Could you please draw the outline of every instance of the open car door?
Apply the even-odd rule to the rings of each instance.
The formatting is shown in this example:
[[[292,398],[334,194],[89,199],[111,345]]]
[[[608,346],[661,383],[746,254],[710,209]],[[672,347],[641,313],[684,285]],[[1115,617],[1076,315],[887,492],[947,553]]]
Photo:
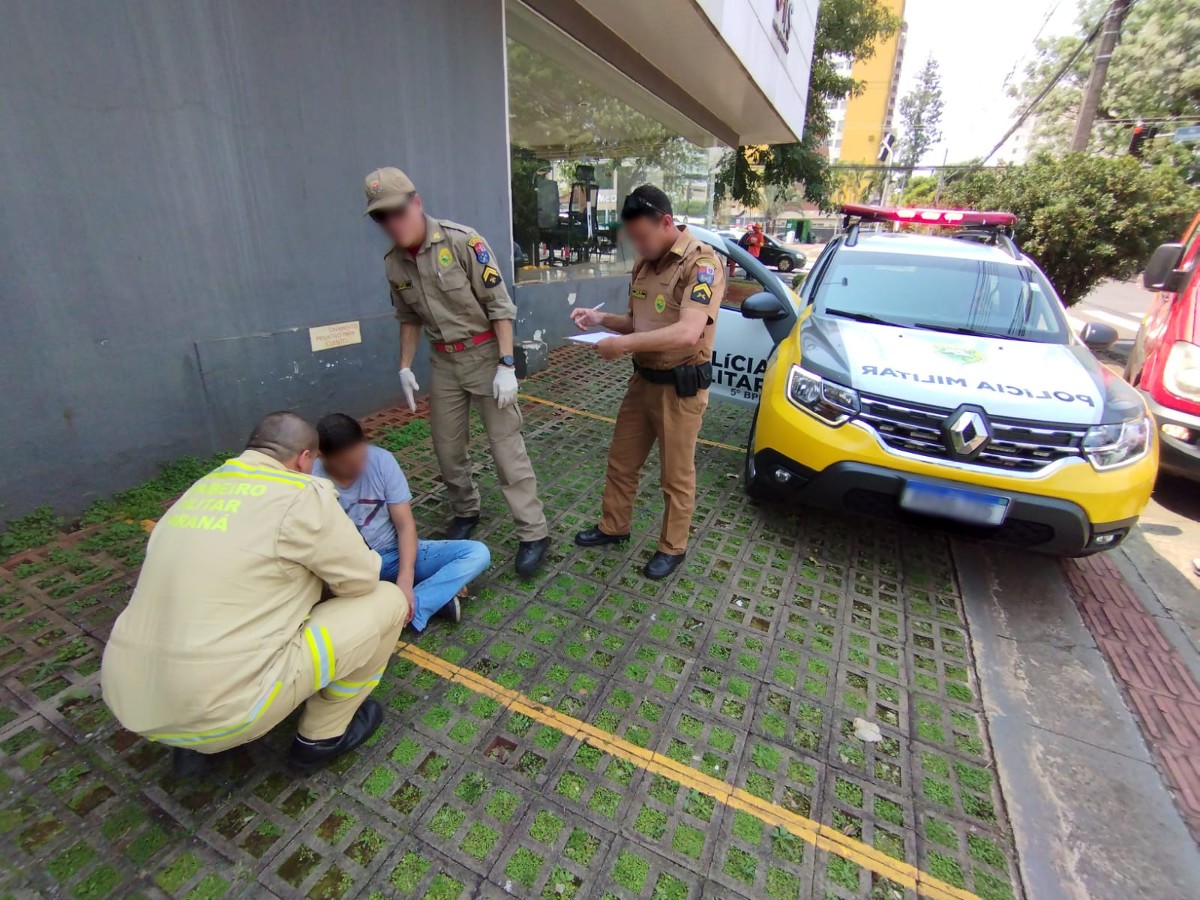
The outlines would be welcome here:
[[[745,272],[744,276],[728,278],[721,311],[718,315],[713,354],[713,382],[710,388],[710,397],[755,406],[758,402],[767,361],[776,344],[791,333],[799,313],[797,300],[785,283],[735,242],[702,228],[689,225],[689,231],[714,248],[719,254],[719,262],[727,267],[731,259]]]

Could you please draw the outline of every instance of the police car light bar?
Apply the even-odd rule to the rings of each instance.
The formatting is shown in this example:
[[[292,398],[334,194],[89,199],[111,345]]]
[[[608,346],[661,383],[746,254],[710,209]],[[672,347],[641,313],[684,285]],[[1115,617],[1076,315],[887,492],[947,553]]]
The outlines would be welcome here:
[[[1014,226],[1017,220],[1014,214],[1007,212],[894,207],[883,207],[859,204],[844,204],[841,210],[845,216],[855,218],[862,222],[896,222],[948,227],[996,227],[1001,228]]]

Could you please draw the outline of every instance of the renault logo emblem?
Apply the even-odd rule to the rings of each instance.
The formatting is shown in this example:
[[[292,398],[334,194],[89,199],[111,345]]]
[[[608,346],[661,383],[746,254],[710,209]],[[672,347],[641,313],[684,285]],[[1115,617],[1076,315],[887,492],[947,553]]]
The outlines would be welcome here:
[[[971,409],[962,409],[951,415],[945,427],[950,447],[957,456],[970,456],[984,446],[990,438],[988,424],[981,413]]]

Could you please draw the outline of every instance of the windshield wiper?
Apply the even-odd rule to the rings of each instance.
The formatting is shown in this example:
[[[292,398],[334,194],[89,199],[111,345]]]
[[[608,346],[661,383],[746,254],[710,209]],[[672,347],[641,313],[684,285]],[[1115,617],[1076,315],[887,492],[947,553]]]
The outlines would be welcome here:
[[[824,313],[831,315],[867,323],[883,325],[894,327],[905,327],[897,323],[869,314],[836,309],[826,308]]]
[[[985,331],[968,327],[925,323],[913,323],[910,327],[927,330],[965,335],[986,337],[1000,339],[1027,340],[1029,339],[1010,334]]]

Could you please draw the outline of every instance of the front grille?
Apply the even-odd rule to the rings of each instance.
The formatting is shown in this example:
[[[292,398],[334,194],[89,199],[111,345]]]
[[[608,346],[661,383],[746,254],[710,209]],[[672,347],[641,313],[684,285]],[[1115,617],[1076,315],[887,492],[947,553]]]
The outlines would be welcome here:
[[[1060,459],[1080,457],[1086,427],[1062,426],[1039,428],[1011,420],[989,418],[991,438],[983,451],[970,463],[993,469],[1018,472],[1037,472]],[[892,399],[860,395],[861,409],[858,419],[872,427],[886,446],[895,450],[947,461],[956,459],[942,441],[941,425],[955,410],[901,403]]]

